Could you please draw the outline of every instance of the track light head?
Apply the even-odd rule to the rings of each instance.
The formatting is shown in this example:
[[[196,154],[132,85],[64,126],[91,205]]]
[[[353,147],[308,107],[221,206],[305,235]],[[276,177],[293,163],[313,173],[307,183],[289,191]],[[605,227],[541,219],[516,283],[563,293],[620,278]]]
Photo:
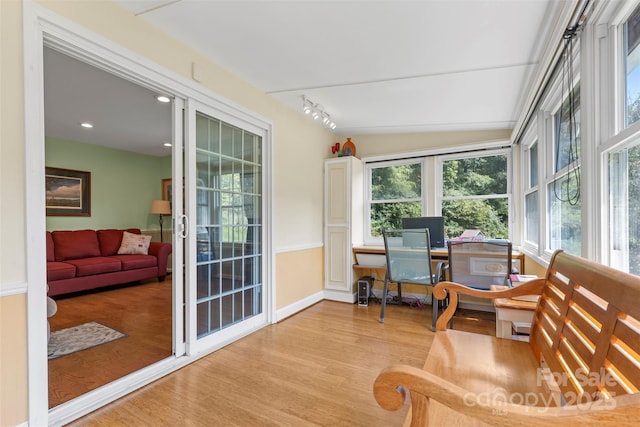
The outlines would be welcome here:
[[[303,94],[302,98],[303,102],[303,111],[305,115],[310,115],[313,109],[313,105]]]
[[[302,95],[302,103],[303,105],[302,110],[305,115],[310,115],[315,120],[321,119],[324,126],[331,129],[335,129],[336,125],[331,119],[329,115],[320,104],[315,104],[304,95]]]

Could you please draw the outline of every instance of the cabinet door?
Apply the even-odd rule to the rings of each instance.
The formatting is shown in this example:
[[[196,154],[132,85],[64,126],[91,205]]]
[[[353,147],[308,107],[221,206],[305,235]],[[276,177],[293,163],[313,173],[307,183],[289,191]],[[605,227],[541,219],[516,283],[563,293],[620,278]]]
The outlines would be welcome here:
[[[349,185],[348,176],[349,172],[348,163],[342,160],[327,162],[326,167],[326,185],[325,190],[326,198],[326,225],[347,225],[349,218]]]
[[[348,227],[327,227],[325,250],[325,262],[326,266],[325,271],[325,287],[329,289],[340,290],[350,290],[350,268],[347,250],[350,248],[349,231]]]

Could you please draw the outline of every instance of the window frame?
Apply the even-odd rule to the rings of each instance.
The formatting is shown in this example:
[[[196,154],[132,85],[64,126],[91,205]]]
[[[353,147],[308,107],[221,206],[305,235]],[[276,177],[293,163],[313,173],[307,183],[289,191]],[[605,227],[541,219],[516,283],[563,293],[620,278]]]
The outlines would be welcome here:
[[[552,254],[557,248],[552,248],[551,245],[552,238],[551,233],[553,225],[552,216],[552,207],[549,201],[551,196],[549,188],[556,183],[561,182],[565,179],[570,180],[571,171],[577,170],[578,174],[582,175],[582,158],[584,154],[584,147],[579,147],[580,154],[574,162],[567,164],[556,170],[557,160],[556,153],[559,142],[556,138],[557,134],[557,115],[565,101],[569,98],[569,93],[564,94],[562,89],[557,88],[564,84],[562,76],[558,76],[557,86],[554,93],[553,98],[557,99],[556,107],[548,111],[547,118],[545,124],[549,129],[549,141],[547,153],[545,159],[546,168],[544,176],[545,195],[544,195],[546,223],[542,242],[544,243],[544,255],[550,258]],[[579,185],[581,186],[579,199],[580,203],[580,225],[581,231],[586,221],[583,201],[585,194],[583,182],[581,179]],[[580,72],[578,72],[573,82],[571,91],[574,92],[579,84],[582,88]],[[583,255],[583,251],[584,233],[581,233],[580,242],[580,253],[575,255]],[[583,145],[582,131],[581,129],[579,144]],[[582,116],[582,104],[579,109],[581,116]],[[582,127],[582,117],[578,126]],[[567,95],[563,98],[562,99],[562,95]]]
[[[538,135],[542,134],[537,117],[534,117],[532,121],[524,132],[521,142],[521,157],[523,165],[521,169],[521,183],[523,190],[523,196],[520,204],[522,215],[522,219],[519,223],[523,224],[521,232],[521,237],[522,247],[534,253],[539,253],[541,244],[544,240],[544,232],[546,224],[546,215],[541,214],[544,210],[545,205],[540,184],[544,174],[542,170],[544,162],[540,160],[545,158],[545,146]],[[528,227],[526,203],[527,195],[537,192],[538,199],[537,208],[537,242],[527,240],[527,231]],[[537,183],[533,186],[530,181],[531,171],[531,147],[537,145],[537,159],[536,163],[537,169]]]
[[[513,148],[497,148],[487,150],[445,154],[436,156],[435,161],[435,167],[436,181],[434,206],[437,215],[442,215],[442,209],[443,201],[450,200],[492,199],[503,198],[507,198],[507,208],[509,217],[507,226],[509,239],[513,241],[514,229],[513,188],[513,179],[509,179],[513,174]],[[500,156],[498,155],[505,155],[507,164],[507,184],[505,195],[495,195],[492,197],[484,197],[487,195],[461,196],[444,196],[443,167],[445,161],[484,157]]]
[[[633,13],[639,7],[640,2],[621,2],[621,4],[604,4],[598,11],[598,17],[593,26],[601,29],[600,33],[594,35],[594,39],[599,36],[593,47],[594,55],[606,62],[607,66],[594,72],[594,92],[607,102],[603,105],[595,105],[593,114],[600,119],[601,132],[597,137],[595,148],[596,165],[599,170],[599,176],[597,198],[602,209],[596,223],[599,231],[596,258],[607,265],[612,265],[616,268],[629,270],[629,264],[621,265],[615,261],[620,258],[614,256],[614,237],[610,225],[614,219],[611,210],[610,184],[611,180],[609,165],[610,155],[631,146],[640,139],[640,120],[627,125],[627,90],[625,34],[625,25]],[[629,235],[621,239],[628,243]],[[628,253],[624,256],[628,260]]]
[[[537,111],[527,129],[530,134],[525,133],[521,141],[521,164],[525,170],[526,151],[535,139],[538,144],[538,195],[539,223],[538,227],[539,241],[537,246],[531,242],[524,241],[526,222],[524,211],[525,205],[524,196],[520,206],[523,210],[523,214],[519,222],[522,232],[521,237],[522,247],[535,258],[543,262],[548,262],[554,250],[550,249],[551,208],[548,203],[549,197],[548,189],[550,184],[566,175],[568,168],[574,164],[565,167],[555,172],[555,141],[556,137],[555,116],[569,94],[562,91],[563,75],[560,70],[554,77],[540,102]],[[584,120],[583,100],[585,99],[581,71],[582,58],[581,51],[583,43],[580,35],[574,43],[572,54],[573,58],[573,74],[572,91],[580,83],[580,112],[581,116],[580,127],[580,156],[577,161],[581,174],[586,141],[583,130]],[[581,222],[582,236],[584,236],[585,210],[583,199],[585,192],[584,180],[581,180]],[[527,178],[523,173],[521,180],[521,188],[524,194],[527,188],[525,184]],[[584,237],[581,237],[581,252],[584,252]]]
[[[419,199],[421,203],[422,215],[426,215],[428,201],[426,196],[427,172],[426,158],[413,157],[415,158],[396,159],[373,162],[365,162],[364,167],[365,196],[363,226],[364,226],[364,245],[383,245],[383,240],[382,236],[378,237],[372,235],[371,230],[371,208],[372,204],[380,202],[372,199],[372,176],[373,169],[388,167],[408,165],[419,164],[421,168],[421,196],[417,198],[395,199],[383,201],[386,203],[399,203],[415,201]]]

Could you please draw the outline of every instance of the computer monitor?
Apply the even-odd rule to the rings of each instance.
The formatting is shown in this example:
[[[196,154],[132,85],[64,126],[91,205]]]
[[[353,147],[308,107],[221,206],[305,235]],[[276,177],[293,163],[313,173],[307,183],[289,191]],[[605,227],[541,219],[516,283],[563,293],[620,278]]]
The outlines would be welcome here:
[[[402,229],[423,229],[428,228],[430,235],[430,248],[441,248],[445,247],[444,226],[444,217],[440,216],[435,217],[420,217],[402,218]],[[405,245],[408,246],[419,246],[417,245]],[[424,243],[423,246],[427,246]]]

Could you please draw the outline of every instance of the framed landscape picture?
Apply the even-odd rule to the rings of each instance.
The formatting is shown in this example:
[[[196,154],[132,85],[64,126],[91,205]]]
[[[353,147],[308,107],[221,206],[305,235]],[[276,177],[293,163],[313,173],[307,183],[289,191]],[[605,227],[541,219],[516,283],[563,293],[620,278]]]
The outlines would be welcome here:
[[[46,215],[51,216],[90,216],[90,172],[56,168],[50,167],[45,167],[46,203]]]
[[[172,181],[171,177],[166,179],[162,179],[162,199],[171,201],[172,199]]]

